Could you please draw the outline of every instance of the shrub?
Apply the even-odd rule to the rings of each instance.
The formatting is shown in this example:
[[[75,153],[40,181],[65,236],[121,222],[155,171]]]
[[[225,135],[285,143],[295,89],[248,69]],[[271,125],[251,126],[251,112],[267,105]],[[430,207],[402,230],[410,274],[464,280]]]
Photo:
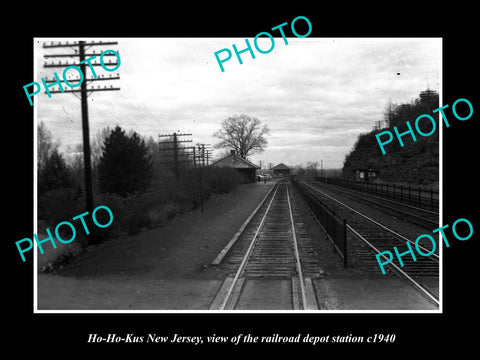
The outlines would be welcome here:
[[[95,233],[97,240],[100,240],[107,237],[112,237],[120,235],[125,232],[125,224],[128,220],[128,216],[125,209],[124,198],[116,194],[98,194],[95,198],[95,202],[97,206],[102,205],[106,206],[112,211],[113,215],[113,222],[109,227],[101,229]],[[97,219],[100,223],[105,223],[109,220],[105,217],[108,215],[103,212],[96,213]]]
[[[151,222],[147,214],[149,208],[148,204],[144,204],[144,201],[136,195],[129,195],[125,200],[125,211],[127,215],[127,220],[125,224],[125,229],[128,234],[134,234],[149,226]]]
[[[70,170],[67,166],[63,157],[56,148],[48,156],[45,161],[45,162],[38,173],[38,184],[37,189],[40,196],[51,190],[68,189],[73,185],[72,175]]]
[[[234,189],[240,181],[239,175],[235,170],[227,168],[212,168],[204,167],[202,171],[203,187],[200,186],[199,177],[200,168],[184,170],[179,182],[175,181],[173,177],[164,176],[161,182],[157,182],[156,186],[152,186],[145,192],[134,192],[123,196],[113,193],[102,193],[94,195],[94,206],[105,205],[112,211],[113,221],[111,225],[105,228],[99,228],[95,226],[88,226],[93,236],[88,241],[93,242],[98,242],[104,239],[126,234],[133,234],[150,227],[166,222],[181,213],[198,207],[201,202],[201,194],[205,202],[212,193],[226,193]],[[63,189],[47,192],[39,201],[39,213],[50,223],[55,224],[61,221],[65,221],[85,212],[84,198],[75,200],[76,191],[72,189]],[[104,211],[99,211],[96,215],[98,222],[102,224],[109,222],[109,215]]]
[[[111,226],[102,231],[106,236],[112,236],[119,235],[123,233],[134,234],[144,229],[161,223],[177,214],[183,210],[181,206],[176,202],[172,200],[165,202],[165,197],[163,193],[158,191],[151,191],[144,193],[138,193],[130,194],[124,197],[114,194],[102,194],[98,196],[97,203],[102,205],[106,205],[111,209],[114,216],[114,220]],[[107,215],[105,213],[105,219],[102,219],[99,212],[98,222],[108,222]]]
[[[84,198],[78,199],[76,196],[76,191],[72,189],[58,189],[56,190],[50,190],[39,196],[37,204],[38,213],[37,214],[38,220],[44,220],[47,228],[51,230],[53,236],[55,236],[53,232],[57,224],[63,221],[69,221],[77,228],[76,236],[74,241],[83,246],[87,245],[87,238],[82,226],[76,223],[72,218],[86,211],[85,210]],[[64,226],[60,230],[60,234],[62,238],[69,238],[72,234],[70,229]],[[95,231],[95,227],[89,226],[89,230]]]
[[[75,199],[75,191],[72,189],[57,189],[48,191],[41,195],[38,199],[38,218],[46,221],[51,226],[56,226],[59,222],[68,220],[79,214],[82,209],[79,201]]]
[[[241,181],[240,174],[236,170],[231,168],[226,168],[213,167],[207,168],[206,175],[206,183],[209,188],[211,192],[219,194],[227,193],[233,190]]]

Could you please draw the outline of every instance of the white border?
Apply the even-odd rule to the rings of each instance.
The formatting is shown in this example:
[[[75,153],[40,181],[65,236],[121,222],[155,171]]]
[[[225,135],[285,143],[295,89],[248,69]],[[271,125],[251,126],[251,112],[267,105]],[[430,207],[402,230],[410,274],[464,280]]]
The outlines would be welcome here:
[[[38,149],[37,147],[38,143],[38,109],[37,104],[38,98],[34,100],[34,114],[33,131],[34,135],[33,170],[34,189],[33,193],[34,201],[34,217],[33,221],[34,225],[34,234],[38,234],[38,225],[37,221],[38,217],[37,189],[38,171],[37,167]],[[33,270],[34,292],[34,313],[40,313],[43,311],[38,309],[38,293],[37,289],[38,281],[38,253],[38,246],[33,246],[34,249],[33,254]],[[38,49],[35,43],[38,38],[33,38],[33,56],[34,72],[33,76],[34,82],[38,82],[38,68],[37,64],[38,54]],[[36,241],[33,238],[32,241]]]
[[[415,314],[423,313],[432,314],[439,314],[443,313],[443,246],[441,246],[439,241],[440,270],[439,275],[439,308],[436,310],[44,310],[38,309],[38,278],[37,265],[38,247],[34,247],[33,266],[33,279],[34,285],[33,298],[33,313],[38,314],[60,314],[73,313],[86,314],[84,313],[103,314],[149,314],[164,313],[193,314],[247,314],[327,314],[379,314],[377,313],[398,314],[412,313]],[[425,37],[421,38],[411,37],[390,37],[386,38],[372,37],[363,37],[361,38],[340,38],[343,39],[354,39],[359,40],[366,39],[370,40],[381,39],[414,40],[423,40],[428,39],[441,41],[439,59],[439,100],[440,106],[443,106],[443,47],[444,49],[443,37]],[[38,97],[34,102],[34,150],[33,154],[34,204],[34,232],[36,235],[38,226],[37,219],[37,167],[37,125],[38,121],[37,116],[37,110]],[[439,134],[440,139],[439,144],[439,208],[440,226],[443,226],[443,128],[440,121],[438,125],[440,129]],[[38,59],[38,52],[35,41],[59,41],[67,39],[80,39],[80,38],[60,37],[55,38],[33,38],[34,54],[33,81],[37,82],[38,69],[37,65]],[[85,41],[106,40],[119,40],[123,38],[103,38],[81,38]],[[312,39],[324,39],[320,38],[312,37]],[[137,38],[125,38],[131,40]],[[323,38],[326,39],[335,39],[333,38]]]
[[[441,124],[440,119],[441,115],[439,114],[439,181],[439,224],[441,228],[444,224],[443,223],[443,126],[440,125]],[[441,246],[440,235],[439,236],[439,254],[440,258],[439,279],[439,312],[443,314],[443,245]],[[439,57],[440,61],[439,88],[439,104],[441,108],[444,105],[443,98],[443,57],[444,39],[440,37],[441,41],[441,45]]]

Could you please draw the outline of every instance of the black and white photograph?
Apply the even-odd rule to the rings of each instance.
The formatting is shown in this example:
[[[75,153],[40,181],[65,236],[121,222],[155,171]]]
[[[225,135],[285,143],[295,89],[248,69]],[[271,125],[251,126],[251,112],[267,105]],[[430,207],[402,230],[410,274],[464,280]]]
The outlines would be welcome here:
[[[35,38],[37,83],[46,89],[34,97],[36,112],[37,236],[42,244],[35,249],[37,310],[150,311],[439,311],[441,307],[439,233],[431,233],[440,226],[440,168],[439,116],[443,42],[438,38],[348,38],[270,37],[265,35],[252,41],[240,38],[119,38],[59,39]],[[422,121],[415,121],[422,113],[431,116]],[[465,109],[459,104],[458,113],[465,115]],[[274,48],[267,55],[257,51]],[[404,119],[411,119],[410,133]]]
[[[182,3],[178,11],[171,4],[61,3],[15,4],[6,13],[13,21],[4,21],[4,125],[2,188],[7,197],[3,216],[5,272],[4,303],[7,350],[35,349],[35,357],[104,356],[134,357],[259,355],[260,348],[266,356],[369,357],[407,354],[414,357],[437,356],[451,351],[468,355],[476,344],[475,313],[478,242],[477,178],[478,74],[476,70],[475,10],[466,4],[353,3],[267,4],[226,3],[216,6]]]

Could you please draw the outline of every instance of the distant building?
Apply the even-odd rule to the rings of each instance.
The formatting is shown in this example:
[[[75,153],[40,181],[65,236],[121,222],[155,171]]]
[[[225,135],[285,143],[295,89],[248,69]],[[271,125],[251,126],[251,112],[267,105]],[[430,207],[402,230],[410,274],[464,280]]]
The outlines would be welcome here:
[[[366,181],[366,182],[374,180],[378,177],[377,176],[378,171],[370,169],[356,169],[355,172],[355,179],[358,181]]]
[[[244,182],[255,182],[256,178],[256,170],[261,168],[260,167],[245,159],[244,159],[235,153],[235,150],[231,150],[230,154],[212,163],[211,166],[222,167],[230,167],[235,169],[242,175]]]
[[[286,165],[282,163],[280,163],[272,168],[273,174],[273,176],[280,177],[285,176],[289,176],[291,173],[291,168]]]

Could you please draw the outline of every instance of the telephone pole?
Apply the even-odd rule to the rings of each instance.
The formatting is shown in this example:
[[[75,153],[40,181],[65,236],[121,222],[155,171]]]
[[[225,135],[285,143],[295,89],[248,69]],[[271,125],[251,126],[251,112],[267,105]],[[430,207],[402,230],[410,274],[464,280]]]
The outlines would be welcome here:
[[[204,198],[203,177],[203,173],[205,165],[205,159],[208,167],[208,161],[211,149],[208,149],[208,146],[209,148],[210,144],[201,143],[203,144],[198,143],[197,145],[199,154],[198,153],[199,165],[198,174],[199,178],[200,192],[200,200],[201,212],[204,213]],[[205,147],[207,146],[207,149]]]
[[[179,140],[178,137],[183,136],[189,136],[193,135],[191,134],[172,133],[174,134],[169,134],[159,135],[160,139],[161,138],[167,137],[172,139],[172,141],[162,141],[161,144],[171,144],[174,146],[170,148],[162,148],[158,150],[163,151],[172,151],[173,149],[174,168],[176,181],[179,181],[180,178],[179,163],[180,162],[178,158],[179,150],[186,149],[190,149],[187,147],[179,147],[179,143],[193,142],[190,140]]]
[[[83,78],[71,79],[66,81],[54,76],[51,80],[45,79],[45,83],[55,83],[59,85],[59,90],[48,90],[49,93],[80,93],[82,120],[84,167],[86,207],[89,213],[93,213],[93,191],[91,161],[88,109],[87,97],[89,92],[98,91],[104,91],[121,90],[111,85],[109,89],[105,85],[103,89],[98,86],[97,88],[87,87],[87,81],[90,82],[102,80],[116,80],[120,78],[119,75],[106,77],[88,77],[86,71],[86,66],[85,61],[91,60],[98,55],[94,53],[88,54],[84,51],[94,46],[117,45],[117,42],[93,42],[80,41],[71,43],[52,42],[43,44],[43,48],[47,49],[52,48],[74,48],[74,54],[47,54],[43,56],[46,58],[78,58],[78,62],[74,61],[73,63],[59,61],[58,63],[45,63],[43,67],[56,67],[75,66],[80,68]],[[70,84],[75,81],[81,82],[80,89],[64,90],[61,84],[66,82],[71,87],[78,87]],[[88,62],[92,66],[100,66],[104,67],[106,65],[98,62]],[[107,65],[114,65],[118,67],[120,63],[109,61]],[[111,53],[107,53],[102,56],[116,56]],[[86,59],[86,55],[91,58]]]
[[[197,157],[199,161],[198,164],[204,167],[209,165],[209,159],[210,159],[212,155],[211,151],[213,151],[209,148],[212,144],[198,143],[197,144],[198,149],[198,153]]]

